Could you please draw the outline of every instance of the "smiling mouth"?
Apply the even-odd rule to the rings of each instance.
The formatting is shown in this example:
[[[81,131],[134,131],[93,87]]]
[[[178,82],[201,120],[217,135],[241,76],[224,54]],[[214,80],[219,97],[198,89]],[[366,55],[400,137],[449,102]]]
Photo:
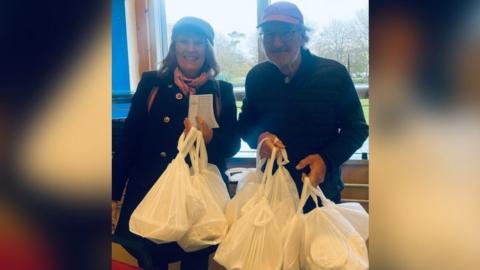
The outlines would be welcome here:
[[[200,58],[199,57],[195,56],[186,56],[185,54],[184,59],[185,59],[189,61],[196,61]]]

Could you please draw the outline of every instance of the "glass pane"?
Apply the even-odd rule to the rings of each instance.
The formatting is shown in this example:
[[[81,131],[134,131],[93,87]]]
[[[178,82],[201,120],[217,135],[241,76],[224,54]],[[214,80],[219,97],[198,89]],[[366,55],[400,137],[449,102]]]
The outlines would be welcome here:
[[[368,84],[368,76],[369,72],[368,59],[368,0],[338,0],[334,1],[328,0],[291,0],[290,2],[295,3],[303,13],[306,26],[312,30],[309,33],[310,40],[307,46],[312,52],[322,57],[333,59],[341,63],[346,66],[350,73],[354,82],[359,85]],[[273,3],[279,0],[272,0]]]
[[[310,39],[307,46],[313,53],[319,56],[335,60],[341,63],[348,69],[357,89],[368,88],[369,68],[369,56],[368,51],[369,47],[368,32],[369,23],[368,14],[368,0],[289,0],[289,2],[296,4],[303,14],[305,25],[311,30],[308,34]],[[350,159],[364,159],[368,158],[369,149],[368,138],[363,145]],[[369,98],[361,99],[362,106],[367,123],[369,122]],[[272,0],[272,4],[280,0]]]
[[[125,8],[123,0],[114,0],[112,3],[112,94],[115,95],[130,94],[129,70],[128,67],[128,57],[126,33]]]
[[[229,1],[219,0],[204,0],[200,1],[182,0],[166,0],[165,5],[167,21],[168,37],[168,41],[170,44],[171,36],[171,30],[174,24],[181,18],[185,16],[195,16],[203,19],[211,24],[215,32],[214,46],[217,58],[221,71],[218,78],[231,82],[239,92],[243,87],[246,74],[257,62],[258,56],[258,52],[256,24],[256,0]]]

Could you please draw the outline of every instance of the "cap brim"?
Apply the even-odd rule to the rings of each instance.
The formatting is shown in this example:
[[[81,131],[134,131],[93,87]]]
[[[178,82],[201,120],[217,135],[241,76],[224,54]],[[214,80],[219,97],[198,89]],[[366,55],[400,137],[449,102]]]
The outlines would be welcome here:
[[[297,25],[301,24],[301,22],[297,19],[288,16],[280,15],[272,15],[263,19],[257,26],[257,28],[268,22],[282,22]]]

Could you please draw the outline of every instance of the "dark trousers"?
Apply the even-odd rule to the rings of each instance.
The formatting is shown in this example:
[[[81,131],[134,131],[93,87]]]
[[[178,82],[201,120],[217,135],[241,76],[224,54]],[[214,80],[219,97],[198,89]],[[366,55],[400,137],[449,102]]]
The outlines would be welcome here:
[[[208,265],[209,255],[216,250],[216,246],[207,248],[193,252],[186,252],[176,243],[157,244],[145,238],[134,234],[129,231],[128,225],[131,214],[143,197],[142,192],[127,192],[124,203],[121,210],[120,217],[113,240],[121,245],[133,256],[137,259],[139,266],[146,270],[159,270],[168,269],[168,264],[174,262],[181,261],[181,270],[208,270]]]
[[[212,247],[189,253],[183,251],[180,246],[176,243],[156,244],[146,239],[139,237],[131,237],[119,236],[117,235],[114,241],[122,245],[130,254],[136,258],[140,267],[146,270],[167,270],[169,263],[180,261],[182,270],[207,270],[208,268],[209,255],[214,251],[216,247]]]

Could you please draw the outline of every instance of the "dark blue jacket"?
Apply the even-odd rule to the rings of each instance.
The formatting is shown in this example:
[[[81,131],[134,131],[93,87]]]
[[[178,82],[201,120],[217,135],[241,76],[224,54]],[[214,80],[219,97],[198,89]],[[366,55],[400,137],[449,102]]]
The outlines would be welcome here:
[[[239,129],[241,136],[252,148],[256,148],[258,136],[265,131],[271,132],[279,137],[285,145],[291,161],[287,167],[294,178],[300,191],[300,172],[294,168],[297,163],[308,155],[313,154],[319,154],[327,164],[327,172],[325,180],[321,187],[327,197],[332,198],[338,196],[343,187],[339,167],[361,146],[368,136],[368,127],[365,120],[360,102],[353,83],[345,67],[338,62],[313,55],[306,49],[302,49],[302,62],[297,72],[289,82],[276,66],[269,62],[265,62],[257,65],[248,73],[246,80],[246,94],[239,119]]]
[[[160,79],[157,71],[144,73],[133,97],[129,113],[124,125],[124,133],[119,144],[118,151],[113,155],[112,174],[112,200],[120,200],[128,178],[128,185],[120,219],[117,229],[119,233],[128,231],[128,221],[131,213],[177,154],[177,141],[184,129],[183,121],[188,115],[188,97],[184,96],[174,83],[172,73]],[[225,171],[225,159],[237,153],[240,147],[240,138],[236,131],[237,120],[235,100],[233,92],[233,86],[229,83],[220,80],[218,85],[213,81],[209,81],[198,90],[196,94],[210,94],[219,95],[221,103],[221,110],[217,119],[220,128],[213,129],[213,139],[207,146],[209,162],[218,166],[221,172]],[[150,111],[147,111],[147,105],[151,91],[156,86],[160,87]]]

